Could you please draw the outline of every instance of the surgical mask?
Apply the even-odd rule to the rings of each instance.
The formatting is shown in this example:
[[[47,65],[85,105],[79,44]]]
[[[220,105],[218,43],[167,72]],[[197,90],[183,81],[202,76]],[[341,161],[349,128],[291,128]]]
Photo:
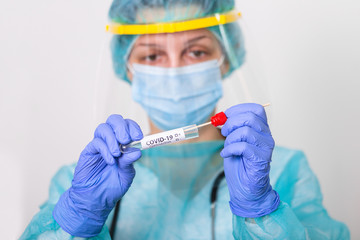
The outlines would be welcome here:
[[[222,61],[214,60],[204,62],[182,67],[168,68],[146,65],[134,64],[131,70],[133,74],[132,91],[133,99],[141,105],[155,125],[162,130],[167,130],[193,124],[200,124],[207,120],[215,108],[218,101],[222,96],[222,89],[220,65]]]

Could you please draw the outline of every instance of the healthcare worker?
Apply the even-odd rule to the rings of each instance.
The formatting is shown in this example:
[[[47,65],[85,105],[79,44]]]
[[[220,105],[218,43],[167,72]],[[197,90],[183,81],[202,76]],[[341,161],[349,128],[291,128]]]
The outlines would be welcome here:
[[[100,239],[118,239],[349,239],[349,231],[344,224],[330,218],[323,206],[319,184],[302,152],[275,146],[267,121],[265,110],[261,105],[253,103],[234,104],[225,111],[227,119],[221,130],[210,125],[201,129],[199,137],[189,142],[121,153],[120,146],[143,138],[143,132],[137,123],[123,115],[112,115],[95,129],[94,138],[82,152],[77,164],[61,168],[51,182],[49,198],[24,232],[21,239],[77,239],[81,238]],[[114,0],[109,13],[112,24],[107,29],[114,34],[111,46],[113,67],[118,78],[129,83],[133,99],[142,106],[149,118],[150,134],[208,121],[216,111],[216,106],[220,98],[224,97],[223,81],[246,63],[246,54],[243,36],[237,20],[241,15],[234,10],[234,0]],[[244,89],[234,89],[240,93]]]

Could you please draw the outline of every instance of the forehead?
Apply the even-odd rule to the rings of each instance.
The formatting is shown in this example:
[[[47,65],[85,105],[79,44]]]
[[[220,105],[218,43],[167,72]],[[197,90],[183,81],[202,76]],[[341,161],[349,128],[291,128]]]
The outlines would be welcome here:
[[[212,41],[216,42],[216,38],[212,32],[211,32],[207,29],[198,29],[196,30],[186,31],[182,32],[170,33],[150,34],[142,35],[136,40],[135,45],[139,44],[140,43],[147,43],[152,42],[163,43],[165,44],[170,42],[168,41],[175,42],[187,42],[187,41],[201,37],[203,37]]]

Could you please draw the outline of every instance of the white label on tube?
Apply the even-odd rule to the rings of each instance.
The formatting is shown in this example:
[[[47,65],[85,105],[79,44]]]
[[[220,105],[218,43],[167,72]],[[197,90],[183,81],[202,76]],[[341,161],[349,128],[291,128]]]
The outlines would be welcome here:
[[[145,136],[141,141],[142,150],[143,149],[145,149],[168,144],[178,142],[186,139],[185,136],[184,130],[181,128],[177,128],[179,129],[176,129],[148,136]]]

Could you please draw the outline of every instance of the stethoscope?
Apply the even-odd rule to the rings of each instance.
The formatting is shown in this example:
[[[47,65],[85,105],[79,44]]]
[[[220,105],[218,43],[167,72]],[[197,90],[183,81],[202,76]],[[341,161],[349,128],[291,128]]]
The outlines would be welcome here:
[[[211,232],[212,240],[215,240],[215,220],[216,214],[215,216],[216,208],[216,203],[219,186],[222,180],[223,180],[225,176],[224,171],[222,171],[222,172],[218,174],[212,186],[211,194],[210,194],[211,214]],[[115,207],[115,211],[113,217],[111,225],[109,232],[112,240],[115,235],[116,227],[119,214],[120,210],[121,200],[119,200],[116,205]]]

